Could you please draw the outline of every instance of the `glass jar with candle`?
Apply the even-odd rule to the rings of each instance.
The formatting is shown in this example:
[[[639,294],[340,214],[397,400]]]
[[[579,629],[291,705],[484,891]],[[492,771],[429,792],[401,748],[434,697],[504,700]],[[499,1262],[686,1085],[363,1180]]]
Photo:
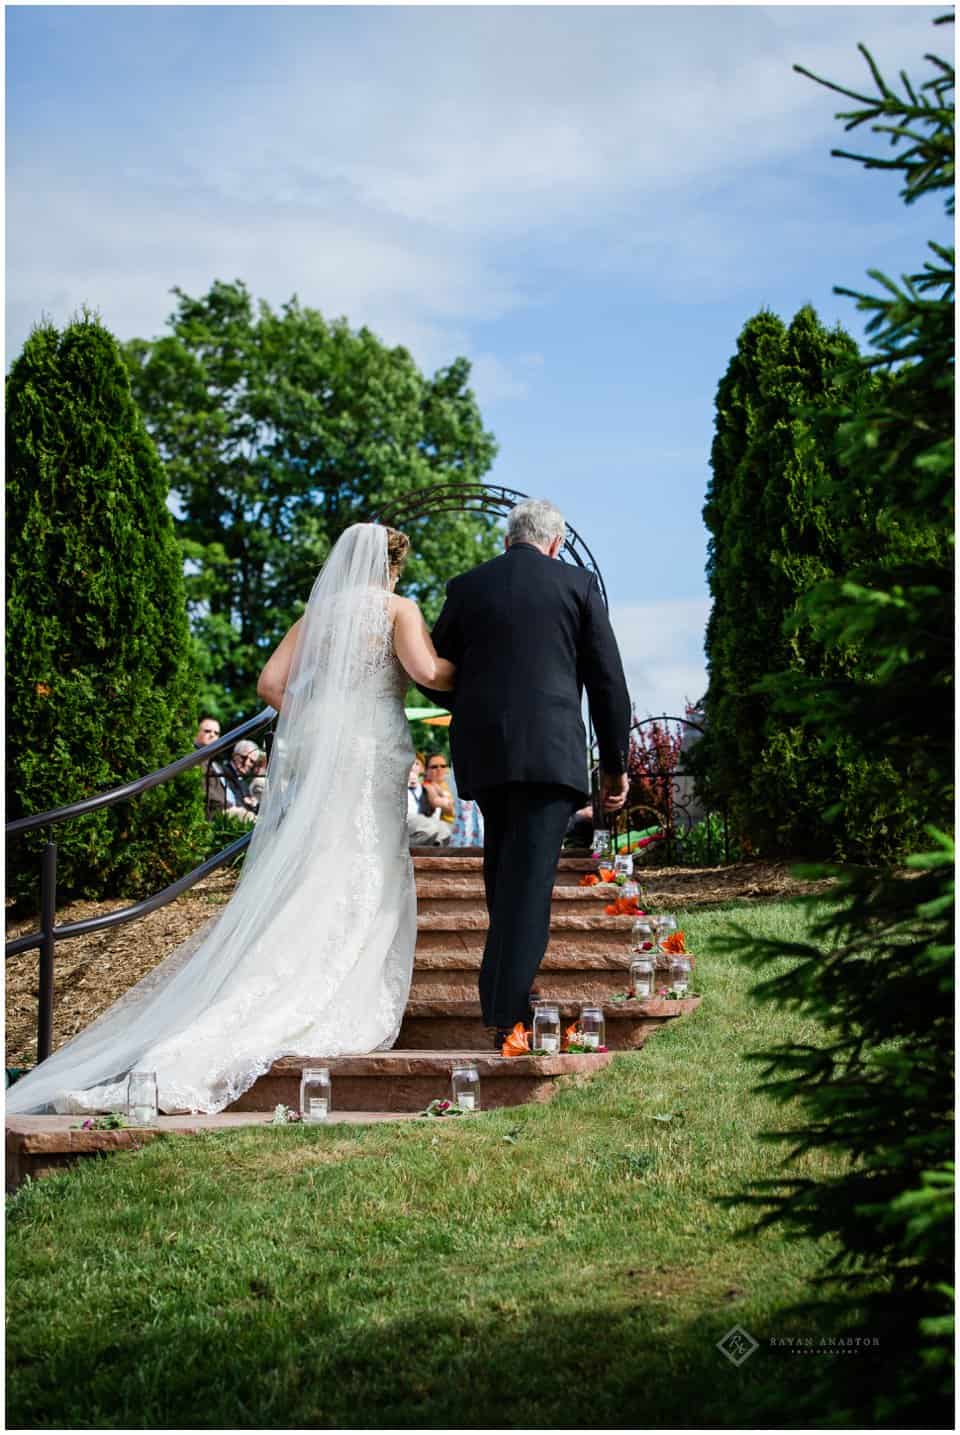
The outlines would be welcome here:
[[[480,1083],[478,1069],[474,1063],[464,1061],[455,1063],[452,1071],[451,1082],[453,1103],[463,1112],[480,1110]]]
[[[692,967],[688,957],[681,955],[671,957],[669,972],[671,989],[681,996],[685,995],[690,988]]]
[[[130,1071],[127,1081],[127,1116],[138,1125],[148,1125],[155,1124],[158,1118],[158,1086],[156,1071]]]
[[[541,1050],[550,1054],[560,1053],[561,1035],[559,1009],[556,1004],[539,1000],[534,1008],[532,1042],[532,1049]]]
[[[662,913],[653,916],[651,919],[656,930],[657,950],[661,951],[664,940],[677,930],[678,925],[675,916],[671,913]]]
[[[327,1120],[332,1108],[330,1072],[328,1068],[304,1068],[300,1085],[300,1109],[303,1122],[316,1124]]]
[[[584,1005],[581,1009],[579,1022],[580,1030],[580,1044],[589,1049],[596,1049],[605,1045],[605,1024],[603,1012],[600,1007]]]
[[[618,853],[614,859],[614,869],[615,875],[621,875],[629,879],[633,877],[634,863],[633,855],[630,853]]]
[[[609,864],[612,853],[612,840],[611,833],[604,829],[594,829],[591,847],[591,855],[593,859]]]
[[[631,949],[637,953],[653,952],[657,945],[657,933],[652,920],[647,917],[637,917],[633,923],[631,933]]]
[[[655,964],[652,956],[636,956],[630,963],[630,978],[633,995],[638,998],[650,998],[654,995],[655,972]]]

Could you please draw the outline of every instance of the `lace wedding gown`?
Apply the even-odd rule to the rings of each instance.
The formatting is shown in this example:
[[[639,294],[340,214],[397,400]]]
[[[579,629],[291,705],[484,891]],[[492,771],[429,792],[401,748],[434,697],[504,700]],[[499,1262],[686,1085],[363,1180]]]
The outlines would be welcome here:
[[[407,777],[414,754],[402,702],[409,679],[392,651],[385,566],[374,563],[374,584],[355,561],[348,574],[330,572],[341,538],[311,596],[284,701],[265,796],[238,887],[223,911],[79,1035],[7,1091],[7,1112],[50,1110],[81,1113],[125,1109],[127,1073],[132,1069],[157,1071],[161,1111],[215,1113],[229,1105],[281,1056],[328,1057],[387,1049],[396,1042],[408,994],[416,939],[416,897],[406,827]]]

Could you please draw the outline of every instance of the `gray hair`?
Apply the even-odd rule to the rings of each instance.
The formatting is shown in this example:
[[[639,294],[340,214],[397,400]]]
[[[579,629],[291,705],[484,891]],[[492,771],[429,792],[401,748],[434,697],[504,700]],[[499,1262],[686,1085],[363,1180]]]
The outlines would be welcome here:
[[[528,542],[547,547],[558,537],[565,538],[566,528],[564,517],[551,502],[541,499],[528,499],[518,504],[510,511],[507,521],[507,537],[510,542]]]
[[[245,739],[237,742],[231,751],[231,756],[243,756],[254,753],[258,751],[256,743]]]

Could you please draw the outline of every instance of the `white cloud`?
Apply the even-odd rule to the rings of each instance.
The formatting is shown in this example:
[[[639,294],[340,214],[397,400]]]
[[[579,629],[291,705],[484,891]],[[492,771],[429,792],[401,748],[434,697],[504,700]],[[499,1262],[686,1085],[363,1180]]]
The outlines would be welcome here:
[[[611,604],[610,616],[623,661],[628,687],[638,719],[663,713],[683,717],[684,700],[695,701],[705,692],[707,682],[703,646],[704,634],[711,605],[709,599],[675,599],[627,604]]]
[[[541,301],[552,286],[585,273],[624,272],[670,299],[727,295],[756,278],[756,263],[744,264],[744,227],[791,217],[794,252],[812,244],[820,216],[803,212],[807,179],[794,162],[838,138],[833,113],[842,100],[790,71],[794,59],[832,78],[862,83],[865,71],[854,42],[865,37],[888,68],[934,43],[923,23],[929,7],[380,7],[353,12],[357,23],[332,23],[322,7],[279,7],[261,70],[197,67],[178,104],[158,93],[154,126],[91,144],[81,124],[49,141],[49,125],[11,149],[8,188],[8,343],[13,355],[42,311],[61,323],[85,301],[121,336],[159,333],[171,308],[170,285],[202,293],[213,279],[242,276],[257,295],[279,304],[295,290],[303,301],[408,345],[420,363],[433,368],[462,351],[475,359],[477,388],[489,399],[523,399],[531,380],[523,365],[474,338],[473,328]],[[190,10],[171,9],[154,24],[151,43],[183,43]],[[762,250],[771,273],[792,259],[779,228]],[[243,10],[226,10],[230,25],[243,26]]]

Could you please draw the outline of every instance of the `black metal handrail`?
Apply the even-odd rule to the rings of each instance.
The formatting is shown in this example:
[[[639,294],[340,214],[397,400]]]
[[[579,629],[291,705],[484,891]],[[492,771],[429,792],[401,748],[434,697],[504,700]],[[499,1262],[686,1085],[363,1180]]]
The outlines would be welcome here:
[[[55,943],[134,920],[166,905],[211,872],[240,855],[251,841],[252,831],[246,833],[153,896],[104,916],[56,926],[56,892],[57,848],[52,832],[41,856],[40,929],[6,941],[5,952],[6,959],[39,948],[37,1062],[43,1062],[52,1050]],[[42,828],[53,828],[60,823],[132,798],[187,770],[208,762],[246,737],[270,727],[277,715],[270,706],[209,744],[190,753],[145,776],[78,802],[8,823],[5,829],[8,839]]]

